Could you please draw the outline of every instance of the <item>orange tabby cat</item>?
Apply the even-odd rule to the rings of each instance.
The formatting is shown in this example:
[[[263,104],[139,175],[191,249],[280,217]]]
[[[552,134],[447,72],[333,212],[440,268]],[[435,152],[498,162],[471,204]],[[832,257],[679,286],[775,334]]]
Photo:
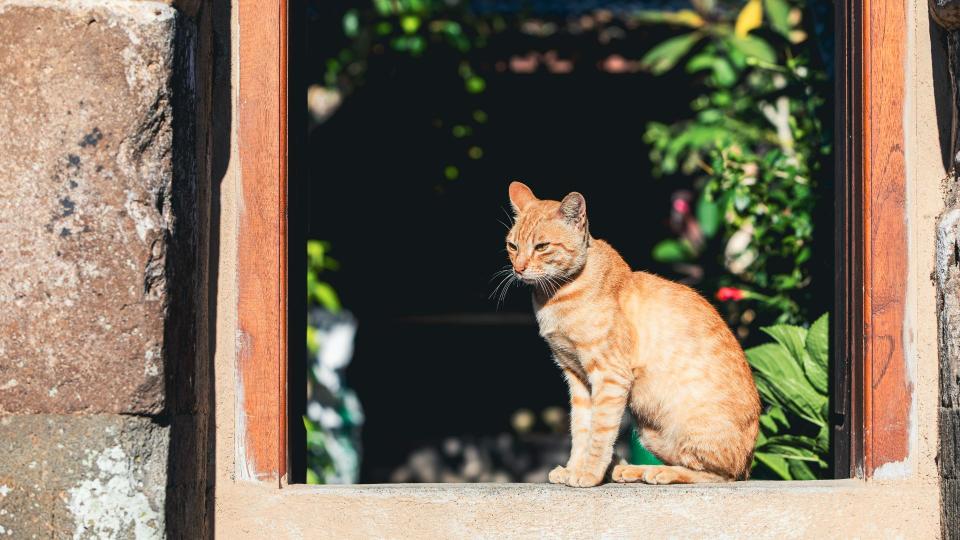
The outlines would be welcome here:
[[[557,466],[549,475],[549,482],[589,488],[602,482],[612,460],[613,446],[627,405],[636,417],[641,442],[666,465],[647,466],[620,464],[612,468],[613,481],[659,484],[731,481],[748,478],[758,429],[759,397],[741,347],[715,309],[704,298],[690,288],[644,272],[633,272],[611,245],[590,236],[584,197],[572,192],[561,201],[538,200],[526,185],[513,181],[508,193],[517,218],[505,240],[515,277],[534,286],[533,303],[541,334],[546,339],[570,387],[572,451],[566,466]]]

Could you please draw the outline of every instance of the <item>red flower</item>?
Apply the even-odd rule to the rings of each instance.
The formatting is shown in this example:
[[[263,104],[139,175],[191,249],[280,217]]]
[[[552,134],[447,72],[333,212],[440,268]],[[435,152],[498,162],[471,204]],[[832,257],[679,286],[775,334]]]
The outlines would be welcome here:
[[[685,215],[690,212],[690,207],[689,202],[681,198],[674,199],[672,204],[673,210],[680,214]]]
[[[716,293],[717,300],[722,301],[727,301],[731,300],[736,301],[743,299],[745,296],[745,292],[740,289],[732,287],[721,287]]]

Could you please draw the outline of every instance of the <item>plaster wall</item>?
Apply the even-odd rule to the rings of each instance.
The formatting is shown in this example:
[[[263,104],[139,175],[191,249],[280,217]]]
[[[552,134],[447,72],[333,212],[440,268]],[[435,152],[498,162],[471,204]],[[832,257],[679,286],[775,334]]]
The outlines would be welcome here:
[[[907,0],[908,30],[906,73],[906,94],[904,98],[904,146],[907,180],[907,208],[909,272],[904,337],[907,372],[912,378],[914,387],[911,427],[910,463],[903,471],[904,476],[935,485],[938,481],[937,458],[939,440],[937,427],[939,378],[937,291],[935,277],[937,219],[944,209],[946,171],[941,155],[941,144],[950,145],[949,136],[942,142],[940,129],[943,119],[938,119],[937,93],[950,83],[933,72],[942,68],[941,44],[932,40],[927,2],[919,0]]]

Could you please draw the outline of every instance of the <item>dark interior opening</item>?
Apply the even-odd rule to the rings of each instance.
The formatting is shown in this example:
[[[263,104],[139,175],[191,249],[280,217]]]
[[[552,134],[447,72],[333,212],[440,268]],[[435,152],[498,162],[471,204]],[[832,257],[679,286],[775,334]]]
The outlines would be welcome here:
[[[464,92],[452,58],[441,55],[415,60],[387,55],[370,68],[367,80],[326,123],[315,129],[309,139],[309,237],[329,240],[342,269],[327,276],[359,323],[355,356],[346,374],[364,406],[362,482],[384,482],[415,448],[440,445],[447,436],[480,437],[509,432],[511,415],[522,408],[538,413],[550,406],[566,407],[566,387],[536,329],[527,289],[513,289],[498,310],[490,276],[508,262],[503,247],[509,208],[505,189],[511,179],[524,179],[541,197],[558,199],[572,190],[586,195],[593,234],[612,242],[634,268],[665,271],[650,260],[651,249],[666,227],[671,193],[683,185],[651,177],[648,150],[641,141],[643,126],[650,120],[668,120],[686,113],[692,92],[663,77],[611,74],[587,67],[564,74],[487,71],[488,87],[481,100]],[[483,144],[481,160],[460,160],[457,179],[447,180],[444,169],[468,151],[443,120],[470,110],[483,110],[487,122],[473,127]],[[582,53],[596,47],[586,39],[568,45]],[[487,65],[495,65],[498,59],[494,53]]]
[[[508,262],[503,243],[509,216],[506,185],[517,178],[529,184],[539,197],[557,199],[574,190],[585,194],[592,235],[610,241],[632,267],[678,279],[675,269],[652,260],[652,246],[669,234],[671,196],[691,187],[689,177],[654,178],[643,131],[649,121],[671,122],[690,115],[690,102],[699,92],[681,70],[655,77],[642,72],[612,73],[603,64],[613,55],[636,58],[671,34],[659,27],[637,27],[611,45],[598,43],[596,36],[559,33],[549,38],[507,33],[470,55],[487,87],[480,95],[467,92],[456,68],[462,56],[450,49],[430,48],[419,58],[386,50],[371,57],[363,80],[324,123],[310,127],[308,136],[291,136],[291,212],[290,279],[302,281],[302,248],[305,238],[328,241],[341,269],[324,275],[358,322],[354,356],[345,376],[363,404],[361,483],[409,481],[396,473],[419,449],[448,447],[452,440],[498,445],[507,433],[524,470],[544,474],[486,480],[545,481],[547,470],[566,458],[568,436],[543,420],[546,409],[567,407],[567,388],[536,328],[527,289],[513,288],[500,306],[490,295],[497,283],[490,278]],[[291,115],[291,132],[307,132],[302,98],[308,84],[323,83],[323,55],[314,52],[342,47],[329,29],[340,22],[341,6],[319,4],[319,12],[295,6],[298,44],[291,50],[291,80],[300,90],[291,91]],[[531,73],[517,73],[511,61],[533,52],[572,60],[573,70],[555,73],[542,64]],[[828,202],[817,208],[819,253],[831,253],[833,209]],[[294,379],[303,352],[301,322],[291,325],[291,388],[306,386]],[[514,424],[517,411],[532,411],[535,423],[518,440]],[[818,283],[830,283],[834,272],[831,256],[825,254],[815,272]],[[291,318],[304,314],[300,284],[290,287]],[[291,404],[291,449],[304,447],[295,438],[303,405]],[[833,297],[831,285],[820,285],[811,301],[826,310]],[[302,455],[293,467],[293,481],[302,481]],[[822,193],[831,193],[834,183],[823,180]],[[469,127],[468,135],[455,135],[459,126]]]

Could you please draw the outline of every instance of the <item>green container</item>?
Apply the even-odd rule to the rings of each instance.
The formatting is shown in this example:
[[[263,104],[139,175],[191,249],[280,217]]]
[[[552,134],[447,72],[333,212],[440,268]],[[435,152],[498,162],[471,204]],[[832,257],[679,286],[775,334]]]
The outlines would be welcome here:
[[[640,465],[656,465],[663,463],[659,460],[643,446],[639,439],[637,431],[635,429],[631,431],[630,454],[629,460],[631,464]]]

